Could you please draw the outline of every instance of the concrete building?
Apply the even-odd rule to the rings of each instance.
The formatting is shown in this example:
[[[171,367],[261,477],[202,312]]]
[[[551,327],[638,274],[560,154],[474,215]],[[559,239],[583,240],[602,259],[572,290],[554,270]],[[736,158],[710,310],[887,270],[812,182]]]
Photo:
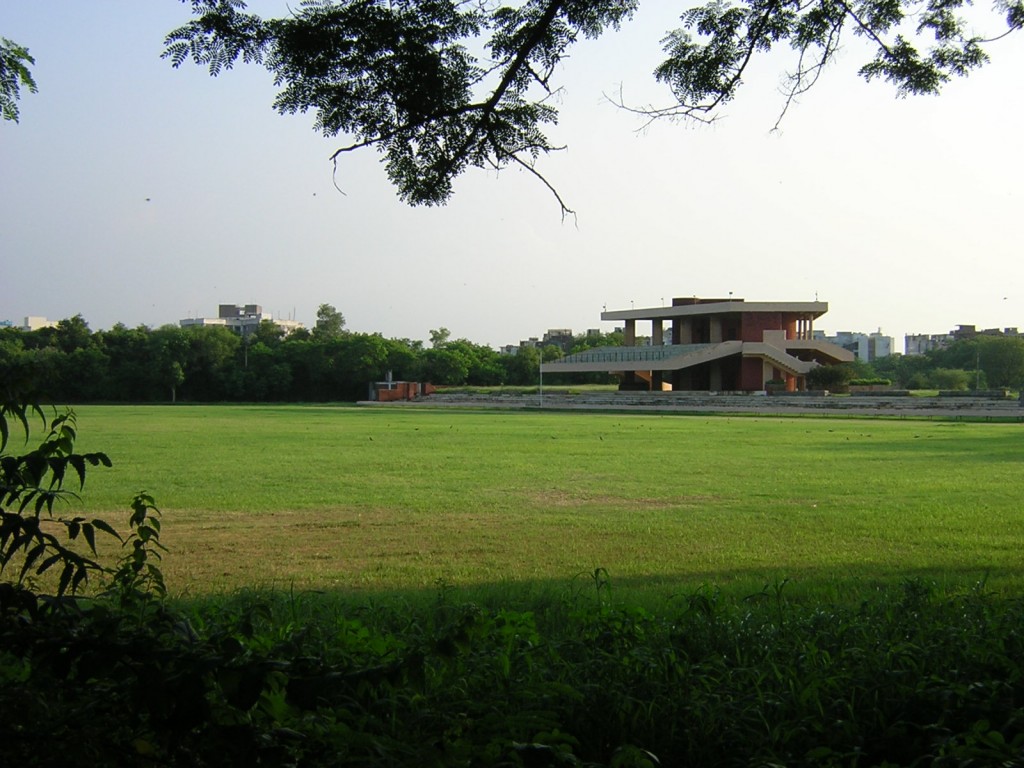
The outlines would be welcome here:
[[[623,389],[719,391],[764,391],[770,382],[788,391],[806,390],[806,374],[819,365],[853,361],[853,353],[833,343],[814,338],[813,322],[829,309],[826,302],[747,302],[743,299],[701,298],[673,298],[672,306],[602,312],[601,320],[624,322],[624,347],[599,347],[542,365],[542,373],[609,372],[619,375]],[[651,323],[650,345],[642,346],[638,344],[637,321]]]
[[[542,347],[551,346],[558,347],[564,353],[569,353],[575,345],[575,339],[572,329],[566,328],[562,329],[550,329],[544,334],[542,342]]]
[[[58,321],[49,320],[45,317],[35,316],[28,316],[24,318],[24,323],[20,326],[20,330],[25,331],[35,331],[44,328],[52,328],[57,326]]]
[[[246,336],[254,331],[263,320],[270,320],[287,335],[298,329],[303,327],[302,323],[292,320],[283,320],[264,315],[262,306],[253,304],[244,305],[223,304],[219,305],[217,318],[189,318],[180,320],[179,325],[184,328],[198,326],[224,326],[229,328],[242,336]]]
[[[815,331],[814,338],[833,343],[854,353],[856,359],[865,362],[872,362],[878,359],[893,354],[895,343],[894,337],[883,335],[880,330],[870,334],[847,331],[838,331],[834,336],[829,336],[822,332]]]
[[[955,340],[951,334],[906,334],[904,348],[906,355],[922,355],[933,350],[945,348]]]
[[[1021,337],[1019,329],[1015,327],[979,329],[974,325],[966,325],[962,324],[945,334],[906,334],[905,339],[905,355],[919,355],[933,350],[942,349],[957,341],[973,339],[978,336]]]

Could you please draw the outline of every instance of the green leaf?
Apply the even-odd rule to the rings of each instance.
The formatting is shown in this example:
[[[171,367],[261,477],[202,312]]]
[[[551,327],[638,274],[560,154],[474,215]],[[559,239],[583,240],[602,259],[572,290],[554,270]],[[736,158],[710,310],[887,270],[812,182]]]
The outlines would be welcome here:
[[[86,470],[86,465],[87,457],[77,454],[73,454],[67,457],[67,461],[74,469],[78,475],[80,488],[84,486]]]
[[[72,593],[77,592],[83,582],[87,580],[88,572],[84,566],[79,566],[75,572],[75,574],[71,584],[71,589]]]
[[[42,555],[45,550],[45,544],[40,543],[27,552],[19,577],[19,581],[23,580],[25,576],[31,569],[36,560]]]
[[[75,573],[75,566],[69,562],[64,565],[59,582],[57,592],[58,596],[61,596],[65,594],[71,581],[72,577]]]
[[[114,537],[123,542],[122,538],[118,532],[104,520],[98,518],[91,521],[92,526],[97,529],[102,531]]]
[[[96,555],[95,536],[95,532],[93,526],[86,522],[82,527],[82,533],[91,551]]]
[[[59,552],[48,556],[38,567],[36,571],[37,575],[40,575],[44,573],[56,563],[62,559],[62,554]]]

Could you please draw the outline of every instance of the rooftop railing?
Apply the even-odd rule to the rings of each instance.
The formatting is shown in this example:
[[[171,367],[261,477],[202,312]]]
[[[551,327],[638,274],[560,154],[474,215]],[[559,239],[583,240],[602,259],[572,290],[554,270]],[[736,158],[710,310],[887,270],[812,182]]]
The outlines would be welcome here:
[[[660,361],[668,358],[701,350],[716,345],[708,344],[687,344],[685,345],[669,345],[596,348],[582,352],[571,354],[555,362],[574,363],[607,363]]]

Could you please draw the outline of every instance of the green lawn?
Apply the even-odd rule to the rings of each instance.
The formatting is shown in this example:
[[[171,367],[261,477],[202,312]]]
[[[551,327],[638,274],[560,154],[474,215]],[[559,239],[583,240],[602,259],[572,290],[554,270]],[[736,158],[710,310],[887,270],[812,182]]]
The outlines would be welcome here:
[[[792,589],[838,598],[915,575],[954,587],[987,578],[990,587],[1019,590],[1024,583],[1021,425],[1015,424],[892,420],[480,412],[299,406],[197,406],[155,407],[85,406],[79,408],[79,449],[106,451],[115,468],[91,471],[83,496],[87,514],[99,513],[118,523],[126,519],[128,498],[142,488],[153,494],[164,513],[164,541],[171,549],[163,564],[172,594],[201,594],[249,585],[365,591],[432,588],[440,581],[458,586],[570,583],[603,567],[616,585],[672,593],[709,585],[745,591],[790,578]]]

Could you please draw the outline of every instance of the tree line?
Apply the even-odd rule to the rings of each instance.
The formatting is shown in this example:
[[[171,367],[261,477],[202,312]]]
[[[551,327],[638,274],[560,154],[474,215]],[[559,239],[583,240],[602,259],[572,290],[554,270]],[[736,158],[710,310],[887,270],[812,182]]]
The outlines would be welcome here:
[[[559,358],[564,352],[560,347],[521,347],[516,354],[502,354],[487,346],[452,337],[445,327],[432,331],[429,345],[419,340],[385,338],[382,334],[345,331],[343,316],[329,305],[321,305],[316,326],[286,334],[271,321],[265,320],[243,335],[223,326],[194,326],[128,327],[120,323],[107,330],[91,331],[82,315],[61,320],[54,326],[26,332],[15,328],[0,328],[0,380],[54,402],[290,402],[316,402],[365,399],[371,382],[384,380],[390,372],[394,380],[427,381],[440,385],[536,385],[541,361]],[[577,349],[620,341],[613,333],[576,337]]]
[[[396,380],[427,381],[444,386],[530,386],[538,384],[540,363],[561,358],[567,350],[555,345],[523,346],[510,355],[462,338],[454,339],[446,328],[431,330],[429,342],[345,330],[343,316],[330,305],[321,305],[315,327],[286,334],[269,319],[242,335],[224,326],[115,327],[93,332],[80,314],[60,321],[54,326],[31,331],[0,328],[0,380],[54,402],[305,402],[350,401],[367,398],[369,383],[391,376]],[[999,388],[1024,389],[1024,337],[977,336],[919,356],[892,355],[869,363],[858,362],[816,369],[809,378],[809,387],[839,391],[853,379],[887,379],[897,388],[955,390]],[[622,343],[621,333],[576,335],[568,352]],[[546,384],[613,383],[615,378],[607,374],[563,374],[544,378]]]
[[[921,355],[893,355],[880,358],[870,363],[856,362],[816,369],[808,376],[808,385],[813,388],[840,391],[852,381],[860,379],[888,380],[895,388],[913,390],[949,390],[1024,389],[1024,337],[978,335],[972,338],[958,340],[941,349],[931,350]]]

